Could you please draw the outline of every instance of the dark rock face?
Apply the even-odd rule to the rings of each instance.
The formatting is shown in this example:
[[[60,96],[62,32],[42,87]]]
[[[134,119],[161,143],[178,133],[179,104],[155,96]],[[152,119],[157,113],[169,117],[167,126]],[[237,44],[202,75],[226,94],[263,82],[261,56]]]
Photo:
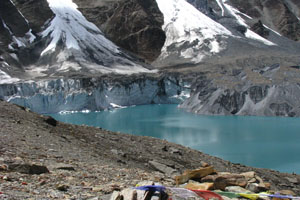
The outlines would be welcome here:
[[[17,66],[18,67],[17,71],[22,66],[30,64],[36,60],[34,57],[36,53],[41,47],[40,43],[34,43],[30,44],[27,41],[29,32],[36,37],[38,37],[37,33],[41,32],[43,29],[43,27],[54,15],[49,6],[46,0],[31,0],[27,1],[23,0],[4,0],[0,2],[0,33],[0,45],[1,49],[0,53],[4,58],[6,62],[13,66]],[[21,46],[15,41],[13,37],[21,38],[22,42],[25,42]],[[18,59],[13,58],[9,53],[13,53]],[[10,48],[7,47],[10,45]]]
[[[265,28],[260,20],[252,26],[251,29],[253,31],[259,35],[265,38],[267,38],[269,35],[269,30]]]
[[[29,27],[26,21],[19,11],[17,9],[12,3],[10,0],[2,0],[0,3],[0,15],[1,19],[15,36],[20,37],[25,36],[23,35],[29,31]]]
[[[265,1],[259,0],[251,0],[247,1],[241,0],[231,0],[230,2],[233,6],[237,8],[242,12],[250,16],[258,21],[258,23],[252,26],[252,30],[264,37],[266,36],[266,32],[262,28],[260,21],[264,24],[288,38],[296,41],[300,40],[300,28],[299,13],[300,5],[299,1],[291,0],[283,1],[285,0],[269,0]]]
[[[236,114],[241,108],[243,105],[245,101],[245,93],[239,93],[235,91],[231,92],[230,90],[225,90],[225,94],[222,94],[215,102],[215,104],[219,104],[221,108],[223,108],[228,112],[232,114]]]
[[[265,87],[265,88],[257,86],[252,86],[248,91],[250,98],[255,104],[260,102],[261,101],[267,96],[267,92],[269,87]]]
[[[38,33],[38,32],[42,31],[42,28],[48,20],[55,16],[49,7],[49,6],[46,0],[13,0],[14,3],[19,10],[22,14],[28,21],[29,23],[29,27],[32,29],[33,33]]]
[[[54,15],[50,9],[48,4],[46,0],[39,1],[37,0],[31,0],[27,1],[23,0],[14,0],[13,3],[9,0],[2,0],[0,3],[0,17],[15,37],[22,37],[31,29],[36,33],[41,31],[43,26],[47,20],[51,19]],[[3,26],[2,22],[0,26]]]
[[[10,34],[8,30],[5,28],[3,23],[0,23],[0,33],[1,31],[0,38],[0,56],[3,52],[4,49],[5,51],[8,47],[9,42],[10,43],[12,39]],[[1,10],[0,12],[1,14]]]
[[[160,11],[155,0],[133,0],[127,1],[123,0],[119,1],[102,2],[94,1],[87,3],[81,0],[76,0],[74,1],[79,7],[79,9],[87,19],[95,24],[104,32],[106,36],[119,46],[133,53],[150,62],[156,59],[160,54],[161,49],[164,44],[166,37],[164,32],[161,28],[164,22],[163,14]]]
[[[269,104],[271,105],[269,106],[272,111],[277,115],[275,116],[291,116],[291,117],[295,116],[295,113],[290,111],[294,108],[287,103],[271,103],[273,104]]]
[[[212,9],[210,9],[209,5],[207,0],[187,0],[187,2],[188,2],[194,6],[196,8],[207,15],[212,17],[213,15],[213,13]]]

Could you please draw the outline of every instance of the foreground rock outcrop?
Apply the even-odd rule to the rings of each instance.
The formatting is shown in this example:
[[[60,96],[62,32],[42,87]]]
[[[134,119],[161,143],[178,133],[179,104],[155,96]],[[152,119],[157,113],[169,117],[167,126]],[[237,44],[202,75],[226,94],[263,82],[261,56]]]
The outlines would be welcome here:
[[[158,195],[161,200],[174,199],[213,199],[224,200],[231,199],[261,199],[270,200],[274,198],[285,199],[294,198],[298,198],[293,191],[289,190],[274,191],[270,190],[270,183],[265,182],[253,171],[241,173],[216,172],[215,170],[210,170],[210,174],[208,169],[214,169],[210,166],[208,167],[202,167],[198,169],[185,171],[181,176],[176,176],[177,185],[174,187],[165,186],[160,183],[155,183],[150,181],[146,182],[142,182],[138,184],[138,187],[132,188],[127,188],[121,191],[115,191],[110,198],[112,200],[117,200],[121,199],[128,200],[135,199],[139,200],[144,199],[155,199]],[[183,180],[185,181],[178,182],[178,180]],[[187,180],[186,177],[190,177]],[[187,182],[187,184],[181,184]]]

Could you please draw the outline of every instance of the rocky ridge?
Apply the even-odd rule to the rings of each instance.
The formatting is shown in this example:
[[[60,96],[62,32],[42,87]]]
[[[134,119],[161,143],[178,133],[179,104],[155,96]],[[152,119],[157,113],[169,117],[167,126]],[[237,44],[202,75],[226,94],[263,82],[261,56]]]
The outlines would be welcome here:
[[[0,199],[73,199],[103,199],[106,194],[110,194],[114,191],[133,186],[142,181],[150,181],[159,182],[167,186],[175,186],[174,176],[179,175],[188,169],[192,170],[208,164],[213,166],[219,172],[239,173],[253,171],[265,182],[270,182],[270,189],[277,191],[285,189],[291,190],[300,195],[299,175],[281,173],[271,170],[254,168],[232,163],[207,155],[195,150],[153,138],[116,133],[93,127],[71,125],[58,122],[52,118],[43,116],[33,113],[25,108],[0,101],[0,183]]]

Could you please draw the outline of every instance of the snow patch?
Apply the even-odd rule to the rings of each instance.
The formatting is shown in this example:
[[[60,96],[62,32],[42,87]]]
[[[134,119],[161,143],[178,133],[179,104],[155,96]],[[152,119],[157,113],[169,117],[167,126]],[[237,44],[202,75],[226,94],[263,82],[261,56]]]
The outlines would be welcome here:
[[[109,104],[114,108],[126,108],[126,106],[122,106],[112,103]]]
[[[224,10],[223,5],[220,1],[222,0],[216,0],[216,1],[222,12],[222,16],[224,16]]]
[[[4,71],[0,70],[0,84],[5,84],[14,83],[20,80],[21,79],[15,78],[13,78],[6,73]]]
[[[262,42],[266,45],[272,46],[276,46],[278,45],[262,37],[249,29],[251,28],[245,23],[244,19],[240,16],[241,14],[248,17],[248,18],[252,18],[243,13],[238,10],[225,2],[227,2],[227,0],[221,0],[223,1],[222,3],[224,6],[227,12],[236,19],[239,24],[243,26],[247,27],[247,32],[246,30],[245,36],[250,39],[256,40]]]
[[[246,37],[251,39],[260,41],[267,45],[272,46],[276,46],[278,45],[260,36],[254,32],[249,29],[248,28],[245,34]]]
[[[32,33],[32,29],[31,28],[28,32],[27,34],[26,32],[26,37],[27,37],[29,42],[31,43],[34,42],[35,38],[36,40],[36,36]]]
[[[273,32],[279,36],[283,36],[281,34],[274,30],[263,24],[264,27]]]
[[[19,60],[16,54],[14,53],[9,54],[11,57],[17,61],[19,61]]]

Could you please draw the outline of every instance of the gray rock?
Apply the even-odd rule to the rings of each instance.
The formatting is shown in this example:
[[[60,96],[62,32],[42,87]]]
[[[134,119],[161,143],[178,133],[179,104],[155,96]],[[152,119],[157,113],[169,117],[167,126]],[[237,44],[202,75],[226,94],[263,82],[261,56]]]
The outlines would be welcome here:
[[[51,117],[52,116],[47,116],[45,120],[46,123],[52,126],[56,126],[58,122],[58,121]]]
[[[225,189],[225,191],[229,192],[238,193],[252,193],[250,191],[246,189],[239,186],[227,186]]]
[[[299,183],[298,179],[295,177],[286,177],[286,178],[290,183],[294,183],[295,184]]]
[[[173,154],[183,155],[182,154],[182,152],[178,149],[171,147],[170,149],[169,147],[169,152]]]
[[[179,174],[177,170],[166,165],[158,162],[156,161],[149,161],[149,164],[158,171],[159,171],[169,176],[179,175],[177,174]]]
[[[56,189],[60,191],[66,192],[67,190],[68,192],[69,186],[64,184],[63,184],[59,184],[61,185],[57,185]]]
[[[267,188],[262,185],[263,184],[253,183],[249,183],[246,187],[246,189],[250,190],[252,192],[256,193],[263,192],[267,191]]]
[[[72,165],[64,164],[57,164],[59,165],[55,166],[56,169],[61,170],[71,171],[75,171],[75,169]]]
[[[20,173],[29,174],[37,174],[37,175],[45,173],[49,173],[49,171],[47,167],[45,166],[26,164],[9,164],[8,166],[8,170],[11,171],[15,171]]]

